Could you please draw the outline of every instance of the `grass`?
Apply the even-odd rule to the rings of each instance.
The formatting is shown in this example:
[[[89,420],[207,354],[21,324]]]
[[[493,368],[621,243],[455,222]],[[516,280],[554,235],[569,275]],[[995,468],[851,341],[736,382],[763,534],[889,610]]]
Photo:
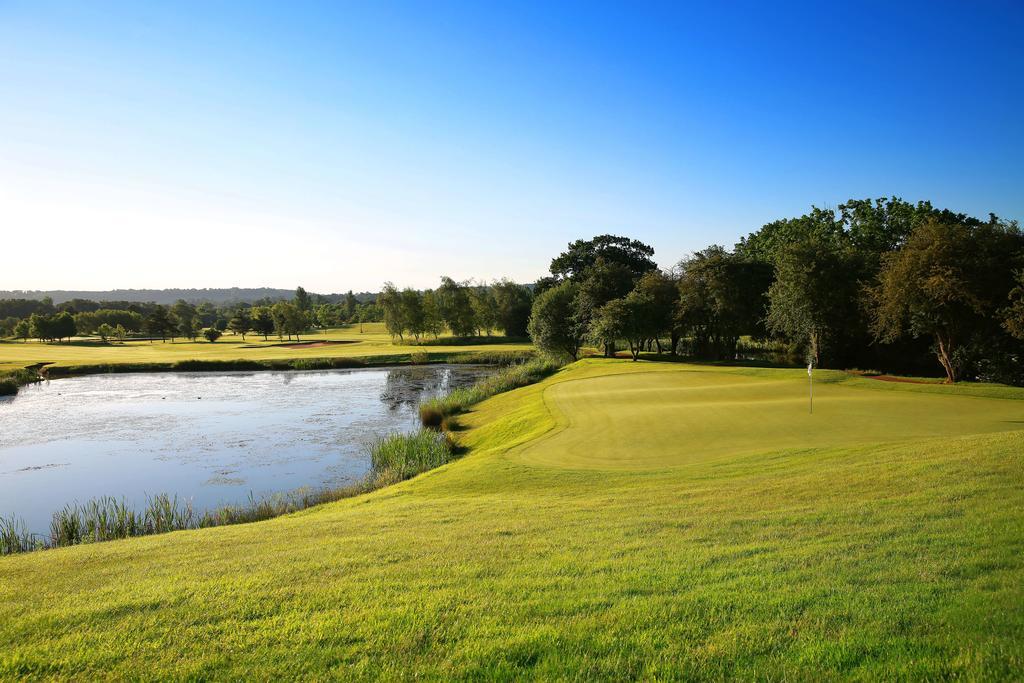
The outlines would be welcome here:
[[[458,439],[469,455],[408,481],[372,493],[255,524],[196,530],[0,558],[0,677],[70,678],[557,679],[1021,679],[1024,669],[1024,391],[910,385],[822,373],[814,417],[805,414],[806,373],[587,359],[561,370],[541,383],[498,395],[462,415]]]
[[[82,371],[90,366],[110,367],[128,365],[161,367],[185,361],[290,362],[306,359],[357,359],[362,362],[408,362],[411,353],[428,353],[431,359],[457,357],[468,353],[502,351],[524,352],[532,350],[531,344],[521,342],[488,344],[470,343],[449,343],[444,336],[435,344],[405,346],[393,344],[381,323],[366,323],[361,334],[358,325],[314,333],[302,337],[303,344],[331,341],[347,342],[333,345],[291,347],[274,336],[265,342],[261,336],[247,335],[244,343],[240,336],[226,335],[214,343],[183,341],[169,342],[128,341],[122,344],[83,341],[70,344],[48,344],[14,341],[0,342],[0,369],[15,369],[39,363],[51,363],[47,370],[60,372],[60,368],[72,366]]]

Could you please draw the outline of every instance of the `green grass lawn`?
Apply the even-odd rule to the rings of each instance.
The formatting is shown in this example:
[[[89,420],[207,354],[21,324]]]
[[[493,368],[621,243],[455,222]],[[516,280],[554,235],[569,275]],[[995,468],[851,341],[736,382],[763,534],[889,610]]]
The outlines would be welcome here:
[[[395,345],[381,323],[366,323],[361,333],[358,325],[316,332],[301,337],[302,346],[296,347],[272,335],[267,342],[261,336],[248,334],[244,342],[240,336],[227,334],[216,342],[179,340],[172,342],[127,341],[123,343],[103,343],[99,341],[74,341],[70,343],[47,343],[12,341],[0,342],[0,370],[18,368],[45,362],[58,366],[157,363],[187,360],[261,360],[338,357],[369,357],[422,352],[441,352],[446,353],[532,349],[531,345],[522,343],[483,345]],[[346,342],[316,346],[320,342]]]
[[[434,678],[803,679],[1021,679],[1024,670],[1024,390],[887,383],[822,372],[813,416],[806,415],[806,373],[587,359],[541,383],[492,398],[461,419],[467,457],[395,487],[266,522],[75,547],[0,559],[0,676],[178,678]]]

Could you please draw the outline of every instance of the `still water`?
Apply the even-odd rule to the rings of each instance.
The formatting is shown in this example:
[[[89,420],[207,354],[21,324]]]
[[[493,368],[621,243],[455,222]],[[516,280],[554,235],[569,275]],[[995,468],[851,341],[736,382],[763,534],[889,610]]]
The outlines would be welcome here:
[[[68,503],[105,495],[126,499],[140,510],[147,494],[166,492],[192,501],[196,511],[271,493],[342,484],[360,479],[370,468],[365,446],[374,436],[417,428],[417,405],[421,400],[473,382],[493,371],[485,366],[436,366],[320,371],[141,374],[101,375],[56,380],[24,387],[16,397],[0,397],[0,516],[19,515],[34,533],[47,533],[52,512]]]

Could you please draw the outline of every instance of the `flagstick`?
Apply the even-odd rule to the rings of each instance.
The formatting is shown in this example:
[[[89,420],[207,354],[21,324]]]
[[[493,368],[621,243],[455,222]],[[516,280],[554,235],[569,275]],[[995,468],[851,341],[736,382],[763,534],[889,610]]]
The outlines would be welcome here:
[[[809,389],[809,414],[813,415],[813,360],[808,365]]]

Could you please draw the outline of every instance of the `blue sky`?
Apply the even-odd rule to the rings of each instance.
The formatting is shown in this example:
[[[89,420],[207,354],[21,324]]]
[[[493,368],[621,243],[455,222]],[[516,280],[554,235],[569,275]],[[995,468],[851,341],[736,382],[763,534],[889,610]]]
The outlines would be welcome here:
[[[664,267],[713,242],[730,245],[765,222],[856,197],[901,196],[971,213],[1024,219],[1024,5],[1018,2],[833,3],[354,3],[63,3],[0,1],[0,215],[5,250],[34,257],[5,259],[0,289],[298,285],[317,291],[376,289],[387,278],[401,285],[432,286],[440,276],[533,280],[568,241],[609,231],[650,242]]]

